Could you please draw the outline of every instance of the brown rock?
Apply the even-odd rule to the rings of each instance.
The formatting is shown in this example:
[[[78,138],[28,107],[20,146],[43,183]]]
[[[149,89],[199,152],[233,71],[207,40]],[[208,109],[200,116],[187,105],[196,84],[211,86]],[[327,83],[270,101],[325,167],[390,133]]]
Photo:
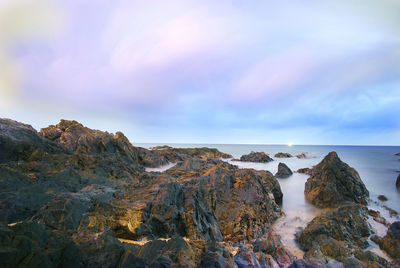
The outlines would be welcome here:
[[[280,162],[278,165],[278,170],[276,174],[275,173],[275,177],[280,178],[286,178],[292,175],[293,173],[290,169],[286,164]]]
[[[308,201],[318,207],[337,207],[344,202],[352,202],[366,204],[366,199],[369,195],[369,193],[362,181],[358,173],[355,169],[350,167],[345,163],[341,161],[335,152],[330,152],[318,165],[313,168],[312,175],[307,181],[305,185],[305,195]]]
[[[273,159],[268,156],[270,155],[263,153],[265,152],[251,152],[250,154],[241,156],[240,161],[249,162],[256,162],[265,163],[273,161]]]
[[[294,157],[290,154],[288,153],[278,152],[280,153],[276,153],[274,156],[274,157],[279,158],[289,158]]]

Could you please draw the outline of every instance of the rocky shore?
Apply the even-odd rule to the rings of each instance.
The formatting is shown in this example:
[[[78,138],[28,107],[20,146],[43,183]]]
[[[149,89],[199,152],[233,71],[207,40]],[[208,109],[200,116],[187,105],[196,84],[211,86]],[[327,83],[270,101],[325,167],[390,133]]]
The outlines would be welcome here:
[[[356,171],[340,160],[333,151],[319,164],[305,173],[312,174],[305,185],[305,197],[318,207],[330,207],[330,211],[313,219],[297,236],[299,245],[305,252],[303,259],[298,259],[287,250],[271,226],[285,214],[282,208],[283,196],[278,180],[270,172],[251,169],[241,169],[224,161],[232,156],[211,148],[175,148],[164,146],[148,149],[133,146],[121,131],[114,134],[90,129],[75,121],[63,120],[38,132],[30,126],[8,119],[0,119],[0,267],[7,267],[324,267],[328,265],[344,265],[354,267],[388,267],[399,264],[399,223],[393,223],[385,237],[376,237],[367,220],[369,211],[366,207],[368,192]],[[368,250],[368,237],[372,237],[390,257],[389,261]],[[250,153],[240,161],[268,162],[273,160],[265,153]],[[146,167],[156,167],[170,163],[177,164],[164,172],[145,172]],[[283,162],[279,171],[286,177],[292,172]]]

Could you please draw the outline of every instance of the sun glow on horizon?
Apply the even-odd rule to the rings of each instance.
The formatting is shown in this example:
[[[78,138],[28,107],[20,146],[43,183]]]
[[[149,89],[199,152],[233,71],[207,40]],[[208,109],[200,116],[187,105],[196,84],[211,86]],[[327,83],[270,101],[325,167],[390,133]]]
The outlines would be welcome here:
[[[288,142],[288,146],[290,147],[294,145],[293,144],[292,142]]]

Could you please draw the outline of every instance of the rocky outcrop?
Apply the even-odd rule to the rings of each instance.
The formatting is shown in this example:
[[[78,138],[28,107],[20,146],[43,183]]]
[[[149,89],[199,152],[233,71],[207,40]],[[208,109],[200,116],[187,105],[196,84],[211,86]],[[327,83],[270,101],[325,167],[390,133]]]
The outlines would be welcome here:
[[[340,160],[336,152],[330,152],[318,165],[313,168],[312,175],[307,181],[305,185],[305,195],[308,201],[318,207],[336,207],[340,205],[344,202],[353,202],[362,204],[366,204],[366,199],[369,195],[369,193],[356,170]]]
[[[263,153],[265,152],[251,152],[250,154],[244,155],[241,156],[240,161],[249,162],[254,162],[265,163],[273,161],[273,159],[268,156],[270,155]]]
[[[58,153],[63,151],[63,148],[55,143],[42,138],[30,125],[23,124],[9,119],[0,119],[0,163],[9,161],[26,160],[36,160],[41,158],[47,153]]]
[[[299,169],[295,172],[300,173],[301,173],[309,175],[312,175],[313,173],[313,169],[309,168],[301,168]]]
[[[268,233],[272,224],[281,216],[282,193],[278,182],[270,172],[242,169],[220,160],[231,156],[210,148],[159,148],[152,150],[134,147],[122,133],[112,134],[90,129],[75,121],[62,120],[59,124],[42,129],[39,133],[29,126],[10,120],[0,120],[0,266],[91,267],[166,267],[170,266],[199,267],[232,267],[245,260],[245,256],[254,256],[259,263],[289,263],[292,259],[285,257],[284,248],[267,254],[262,251],[254,252],[251,241],[258,239]],[[175,167],[163,172],[145,172],[144,166],[155,166],[176,161]]]
[[[399,266],[400,264],[400,222],[398,221],[393,223],[392,223],[389,228],[386,235],[382,238],[380,238],[376,236],[373,240],[379,244],[380,248],[384,250]]]
[[[298,236],[298,240],[305,253],[304,257],[306,261],[316,264],[322,264],[339,265],[340,263],[350,266],[365,266],[386,267],[390,264],[384,259],[369,251],[364,251],[369,245],[366,239],[372,232],[367,221],[367,215],[368,211],[365,207],[352,203],[354,204],[344,205],[339,207],[330,213],[314,218]]]
[[[287,153],[279,152],[275,154],[274,157],[279,158],[289,158],[294,157],[289,153]]]
[[[308,158],[306,153],[302,152],[304,153],[301,153],[297,155],[295,156],[300,159],[304,159]]]
[[[399,174],[396,181],[396,186],[399,190],[400,188],[400,174]]]
[[[275,177],[280,178],[286,178],[292,175],[293,173],[290,169],[286,164],[280,162],[278,165],[278,170],[276,174],[275,173]]]

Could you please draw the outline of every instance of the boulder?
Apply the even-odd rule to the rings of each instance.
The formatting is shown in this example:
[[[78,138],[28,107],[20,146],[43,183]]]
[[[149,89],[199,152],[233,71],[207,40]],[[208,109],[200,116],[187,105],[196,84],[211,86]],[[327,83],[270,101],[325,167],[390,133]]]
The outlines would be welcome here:
[[[400,174],[399,174],[396,181],[396,186],[399,190],[400,188]]]
[[[293,173],[290,169],[286,164],[280,162],[278,165],[278,170],[276,174],[275,173],[275,177],[280,178],[286,178],[292,175]]]
[[[399,263],[400,263],[400,221],[399,221],[392,223],[389,228],[386,235],[381,239],[378,242],[380,248],[384,250],[392,259]]]
[[[336,262],[351,266],[364,266],[367,262],[370,266],[383,267],[388,267],[387,261],[373,253],[368,251],[363,251],[370,246],[366,238],[372,233],[368,220],[368,212],[367,208],[357,204],[353,203],[341,206],[330,212],[314,218],[298,236],[298,241],[305,252],[304,256],[305,260],[314,263],[331,263],[332,265]]]
[[[244,155],[241,156],[240,161],[249,162],[256,162],[265,163],[273,161],[273,159],[268,156],[270,155],[263,153],[265,152],[251,152],[250,154]]]
[[[280,152],[278,154],[277,152],[274,156],[274,157],[279,158],[289,158],[293,157],[290,153],[286,153]]]
[[[306,199],[316,206],[321,208],[328,207],[337,207],[344,202],[353,202],[363,204],[367,203],[366,199],[369,195],[369,193],[356,170],[340,160],[336,152],[330,152],[318,165],[313,168],[312,175],[307,181],[305,185],[305,193]]]
[[[388,201],[388,198],[384,195],[378,195],[378,197],[377,198],[381,201]]]
[[[308,158],[306,153],[302,152],[304,153],[301,153],[295,156],[298,157],[296,158],[303,159]]]

